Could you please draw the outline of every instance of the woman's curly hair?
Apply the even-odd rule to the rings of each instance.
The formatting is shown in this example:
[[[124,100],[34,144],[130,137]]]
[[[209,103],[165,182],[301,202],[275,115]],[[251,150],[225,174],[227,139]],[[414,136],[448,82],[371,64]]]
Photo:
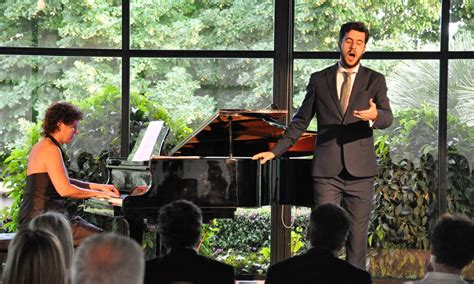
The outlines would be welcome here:
[[[61,122],[67,125],[72,125],[76,121],[83,119],[83,114],[79,108],[69,103],[65,102],[56,102],[51,105],[47,110],[43,122],[42,130],[42,135],[51,134],[59,130],[57,125]]]

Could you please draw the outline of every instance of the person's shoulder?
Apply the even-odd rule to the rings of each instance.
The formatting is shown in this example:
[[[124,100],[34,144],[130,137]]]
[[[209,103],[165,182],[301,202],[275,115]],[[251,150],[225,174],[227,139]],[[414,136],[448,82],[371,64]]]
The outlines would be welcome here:
[[[361,64],[359,71],[367,72],[365,73],[372,75],[370,76],[379,77],[383,77],[385,76],[381,73],[375,70],[368,67],[362,66]]]
[[[291,270],[293,266],[294,267],[298,267],[303,263],[307,263],[305,262],[312,261],[305,254],[301,255],[297,255],[281,261],[276,263],[275,263],[269,267],[269,271],[271,270],[278,271],[287,270]]]
[[[157,258],[153,258],[145,261],[145,264],[146,268],[152,269],[157,266],[162,262],[162,257],[155,257]]]
[[[340,275],[344,275],[347,278],[353,279],[357,279],[358,283],[371,283],[371,277],[370,273],[365,270],[362,269],[357,267],[346,261],[340,259],[336,259],[339,264],[341,270],[345,272],[344,273]]]
[[[265,278],[267,283],[294,283],[297,277],[301,276],[307,269],[311,269],[313,263],[311,257],[305,254],[297,255],[273,264],[268,268]]]
[[[315,78],[325,76],[329,73],[337,71],[337,64],[333,64],[333,65],[328,66],[311,74],[311,78]]]
[[[215,283],[230,283],[235,281],[235,274],[234,267],[228,264],[197,254],[198,259],[199,258],[202,265],[197,265],[197,267],[201,267],[202,271],[200,272],[206,274],[206,271],[212,271],[214,279]],[[207,276],[204,277],[207,278]]]
[[[43,139],[34,145],[31,149],[29,153],[29,167],[36,167],[42,163],[53,160],[57,158],[61,155],[60,151],[52,142],[47,139]]]
[[[226,270],[232,270],[232,272],[234,268],[231,265],[209,258],[208,257],[197,254],[197,257],[201,259],[201,261],[202,261],[206,263],[210,266],[216,267],[217,269]]]
[[[173,267],[167,263],[163,261],[163,257],[162,256],[158,256],[158,257],[150,259],[145,261],[145,283],[150,283],[154,282],[157,277],[165,271],[169,271],[168,270]]]
[[[163,271],[167,271],[170,267],[163,267],[163,265],[162,261],[163,261],[162,257],[158,257],[156,258],[150,259],[145,261],[145,269],[144,284],[146,284],[157,283],[157,282],[162,276]]]
[[[48,139],[42,139],[33,146],[31,151],[34,152],[49,154],[60,153],[59,149],[53,142]]]

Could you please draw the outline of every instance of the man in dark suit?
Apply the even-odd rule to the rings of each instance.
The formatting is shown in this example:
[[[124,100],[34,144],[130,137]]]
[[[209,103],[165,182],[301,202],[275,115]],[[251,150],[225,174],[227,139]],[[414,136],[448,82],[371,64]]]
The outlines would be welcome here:
[[[190,202],[185,200],[178,200],[165,206],[160,210],[158,218],[158,232],[160,236],[160,240],[166,251],[164,255],[154,259],[146,261],[145,276],[145,284],[172,283],[220,283],[224,284],[229,283],[234,283],[234,271],[232,266],[201,256],[195,250],[200,238],[202,222],[202,215],[201,211],[197,206]]]
[[[305,131],[315,115],[318,126],[318,135],[312,165],[313,184],[315,205],[327,203],[342,204],[351,216],[353,222],[346,244],[347,255],[349,262],[362,268],[366,267],[367,238],[368,224],[373,198],[374,177],[377,173],[376,157],[374,148],[373,129],[378,128],[382,129],[390,126],[393,118],[387,95],[387,86],[383,75],[360,64],[360,59],[364,53],[370,33],[363,22],[350,22],[341,26],[339,38],[340,59],[338,63],[321,71],[311,74],[305,98],[282,137],[271,151],[259,153],[252,158],[258,159],[263,163],[281,155],[296,142],[301,134]]]
[[[329,203],[318,206],[310,215],[310,225],[307,234],[311,247],[306,253],[290,258],[272,265],[268,270],[265,283],[268,284],[278,284],[293,283],[297,284],[316,283],[324,283],[328,284],[335,283],[357,283],[359,284],[372,283],[370,274],[364,270],[358,268],[343,260],[337,258],[336,253],[343,247],[345,239],[348,235],[350,224],[349,216],[345,210],[339,206],[334,204]]]

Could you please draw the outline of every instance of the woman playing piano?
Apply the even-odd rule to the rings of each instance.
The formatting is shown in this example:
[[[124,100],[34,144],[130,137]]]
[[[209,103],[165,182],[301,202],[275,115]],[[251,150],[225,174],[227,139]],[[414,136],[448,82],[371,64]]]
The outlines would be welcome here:
[[[90,183],[69,178],[64,161],[64,156],[61,145],[70,143],[78,132],[77,127],[83,116],[82,112],[75,106],[64,102],[52,104],[47,110],[44,119],[42,129],[43,139],[33,146],[29,155],[27,171],[26,186],[19,213],[19,229],[26,227],[31,219],[46,211],[64,211],[66,198],[80,199],[93,197],[106,198],[119,197],[119,191],[112,185]],[[79,244],[82,239],[101,230],[79,217],[70,218],[73,233],[74,243]]]

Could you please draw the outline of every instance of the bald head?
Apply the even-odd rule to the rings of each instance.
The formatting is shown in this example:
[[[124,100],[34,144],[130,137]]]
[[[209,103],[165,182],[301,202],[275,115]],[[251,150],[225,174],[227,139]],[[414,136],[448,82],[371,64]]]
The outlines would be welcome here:
[[[95,235],[85,240],[80,246],[73,260],[72,271],[72,284],[110,284],[114,283],[119,284],[124,283],[143,283],[144,271],[144,258],[143,251],[136,242],[126,237],[110,233],[104,233]]]

